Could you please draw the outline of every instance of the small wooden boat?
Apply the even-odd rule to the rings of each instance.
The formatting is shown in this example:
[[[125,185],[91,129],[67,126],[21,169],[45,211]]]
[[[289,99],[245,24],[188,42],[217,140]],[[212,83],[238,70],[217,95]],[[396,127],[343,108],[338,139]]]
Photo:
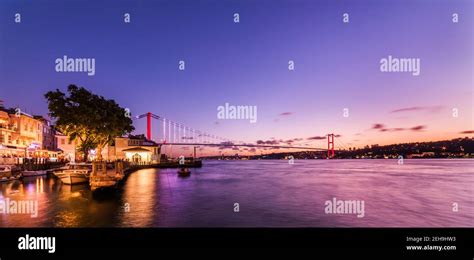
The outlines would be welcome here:
[[[76,184],[85,183],[89,182],[90,174],[92,170],[92,165],[90,164],[70,164],[70,169],[64,170],[59,174],[54,174],[58,177],[59,177],[64,184],[72,185]]]
[[[64,166],[59,168],[52,169],[52,174],[58,178],[60,178],[64,171],[65,170],[71,169],[71,163],[70,165],[69,163]]]
[[[12,167],[9,165],[0,165],[0,176],[8,175],[11,174],[12,170]]]
[[[39,170],[37,171],[23,171],[22,173],[23,177],[40,176],[48,174],[46,170]]]
[[[180,168],[178,171],[178,175],[181,177],[185,177],[190,176],[191,172],[188,168]]]
[[[9,177],[9,180],[17,180],[21,178],[21,175],[17,175],[13,176],[13,175]]]
[[[12,166],[8,165],[0,165],[0,182],[6,182],[12,180],[13,180],[20,178],[17,176],[13,176],[12,173]]]
[[[79,171],[73,170],[66,170],[63,175],[61,175],[60,179],[64,184],[71,185],[83,183],[87,183],[89,180],[89,174],[86,172]]]
[[[0,176],[0,182],[6,182],[20,179],[21,176],[19,175],[12,175],[8,177],[4,175],[2,176]]]

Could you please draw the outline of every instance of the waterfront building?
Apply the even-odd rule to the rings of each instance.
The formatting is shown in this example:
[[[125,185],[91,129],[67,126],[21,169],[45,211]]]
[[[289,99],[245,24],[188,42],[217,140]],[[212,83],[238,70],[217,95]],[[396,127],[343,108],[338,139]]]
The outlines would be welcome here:
[[[9,164],[20,163],[22,158],[37,158],[50,159],[58,157],[58,151],[56,151],[54,133],[50,122],[41,116],[32,116],[26,113],[22,112],[15,113],[15,111],[11,109],[6,109],[0,106],[0,164]]]
[[[16,132],[16,128],[11,124],[9,114],[5,111],[0,110],[0,164],[13,164],[17,162],[17,158],[25,156],[25,149],[14,146],[15,140],[13,139]]]
[[[56,150],[57,148],[55,136],[56,131],[49,120],[46,119],[41,116],[34,116],[34,119],[39,120],[37,121],[41,122],[41,128],[43,128],[38,130],[38,131],[42,131],[43,138],[42,139],[42,149],[52,151]]]
[[[119,137],[115,138],[113,145],[108,147],[108,160],[124,160],[136,163],[159,163],[161,156],[161,146],[153,141],[149,140],[143,135],[131,135],[128,137]]]
[[[66,160],[71,162],[75,162],[77,158],[77,143],[79,142],[75,141],[73,142],[69,140],[69,137],[63,134],[56,130],[55,137],[56,148],[62,152],[62,158]]]

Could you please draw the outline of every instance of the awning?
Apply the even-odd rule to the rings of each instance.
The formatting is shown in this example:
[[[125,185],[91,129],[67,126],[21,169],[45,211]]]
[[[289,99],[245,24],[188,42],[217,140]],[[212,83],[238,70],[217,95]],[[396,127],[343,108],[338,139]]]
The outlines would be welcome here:
[[[139,147],[136,147],[132,148],[124,149],[123,152],[147,152],[151,153],[152,152],[147,149]]]

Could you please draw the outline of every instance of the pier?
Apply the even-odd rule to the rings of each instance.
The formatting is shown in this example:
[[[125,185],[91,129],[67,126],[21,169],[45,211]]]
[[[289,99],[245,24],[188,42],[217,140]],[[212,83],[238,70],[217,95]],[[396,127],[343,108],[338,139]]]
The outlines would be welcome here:
[[[92,162],[92,170],[89,181],[89,184],[92,191],[104,189],[111,189],[119,187],[126,179],[128,175],[138,170],[153,168],[198,168],[202,167],[202,160],[188,160],[181,163],[178,161],[170,161],[158,163],[148,163],[136,164],[125,161],[117,161],[113,163],[109,163],[102,161]]]

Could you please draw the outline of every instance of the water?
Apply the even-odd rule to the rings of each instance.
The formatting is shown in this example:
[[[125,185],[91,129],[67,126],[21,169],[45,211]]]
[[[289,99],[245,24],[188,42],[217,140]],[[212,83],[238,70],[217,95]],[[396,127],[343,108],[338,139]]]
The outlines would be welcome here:
[[[193,169],[190,178],[179,178],[175,169],[150,169],[137,171],[131,174],[121,189],[107,193],[92,193],[87,186],[67,186],[52,177],[36,177],[0,184],[0,199],[21,200],[38,200],[38,217],[32,219],[30,215],[0,214],[0,227],[473,227],[474,160],[405,160],[405,165],[398,165],[396,160],[297,160],[293,166],[284,161],[205,161],[202,169]],[[337,215],[325,213],[325,202],[334,198],[345,200],[363,200],[365,216],[360,218],[353,214]],[[458,203],[458,212],[453,211],[453,203]],[[235,203],[239,203],[239,212],[234,212]]]

